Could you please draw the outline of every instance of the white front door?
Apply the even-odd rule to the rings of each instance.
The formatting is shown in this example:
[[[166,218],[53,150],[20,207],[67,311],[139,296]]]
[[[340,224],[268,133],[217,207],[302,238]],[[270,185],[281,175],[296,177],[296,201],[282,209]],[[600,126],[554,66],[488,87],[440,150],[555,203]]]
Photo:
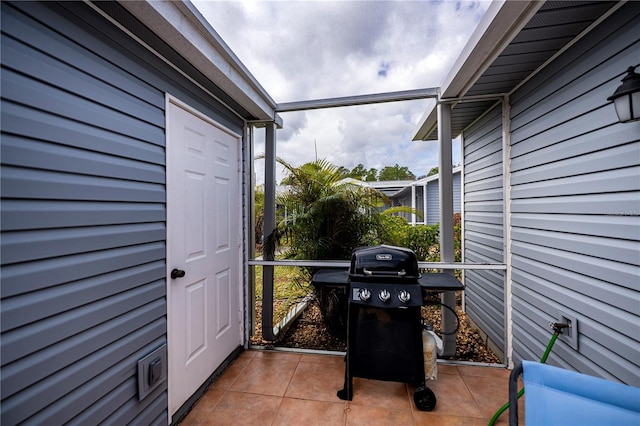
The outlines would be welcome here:
[[[240,178],[238,162],[241,138],[173,99],[167,101],[167,244],[169,395],[169,407],[171,416],[197,390],[234,349],[241,345],[241,273],[240,236],[241,198],[239,184]],[[184,277],[171,277],[173,269],[184,272]]]

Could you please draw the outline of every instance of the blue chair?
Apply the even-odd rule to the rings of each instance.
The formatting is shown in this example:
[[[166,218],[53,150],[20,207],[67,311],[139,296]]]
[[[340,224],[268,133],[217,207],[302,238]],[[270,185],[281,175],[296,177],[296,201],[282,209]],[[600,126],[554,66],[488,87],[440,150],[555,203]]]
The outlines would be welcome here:
[[[509,382],[509,391],[510,411],[509,422],[510,426],[518,426],[517,384],[518,376],[522,374],[525,390],[525,425],[578,425],[582,426],[625,425],[640,426],[640,389],[537,362],[524,361],[512,371]]]

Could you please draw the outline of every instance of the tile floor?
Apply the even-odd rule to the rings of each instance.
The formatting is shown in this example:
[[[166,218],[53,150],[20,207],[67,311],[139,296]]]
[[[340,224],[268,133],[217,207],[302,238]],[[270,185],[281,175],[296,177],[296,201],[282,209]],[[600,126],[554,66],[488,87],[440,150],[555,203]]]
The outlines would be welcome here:
[[[336,391],[344,386],[344,360],[342,356],[287,352],[250,350],[243,353],[213,384],[184,420],[181,425],[351,425],[486,425],[496,410],[508,400],[508,370],[502,368],[460,365],[438,365],[438,380],[427,383],[437,396],[437,405],[432,412],[423,412],[416,409],[413,403],[413,385],[354,378],[354,401],[343,401],[336,397]],[[496,425],[508,425],[508,412],[504,412]]]

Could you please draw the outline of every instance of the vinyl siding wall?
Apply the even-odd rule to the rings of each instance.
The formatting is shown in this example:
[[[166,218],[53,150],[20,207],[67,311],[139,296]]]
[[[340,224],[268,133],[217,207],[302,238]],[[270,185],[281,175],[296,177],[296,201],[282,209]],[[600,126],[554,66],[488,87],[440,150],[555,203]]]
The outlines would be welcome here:
[[[503,186],[502,121],[502,105],[497,105],[464,133],[463,151],[464,161],[464,261],[470,263],[504,263],[503,217],[504,211]],[[469,316],[491,340],[499,352],[504,352],[505,324],[504,271],[468,270],[465,274],[465,300],[466,310]]]
[[[440,223],[439,185],[439,180],[436,174],[425,183],[416,185],[415,190],[415,209],[421,212],[425,217],[427,225],[434,225]],[[461,172],[456,170],[453,175],[453,181],[454,213],[460,213],[462,204],[461,199]],[[392,202],[394,206],[412,206],[411,200],[412,196],[410,187],[404,189],[400,195],[392,196]],[[412,215],[408,213],[400,213],[399,215],[412,222]],[[427,199],[426,214],[424,212],[424,198],[425,186]],[[420,224],[424,224],[424,219],[416,216],[416,222]]]
[[[640,3],[631,1],[511,96],[511,184],[514,359],[539,359],[551,335],[548,324],[557,320],[559,312],[577,318],[577,349],[563,337],[554,347],[548,363],[640,387],[639,328],[640,298],[640,123],[618,124],[613,105],[606,99],[617,87],[626,67],[640,64],[640,44],[637,25],[640,20]]]
[[[427,224],[432,225],[440,223],[439,183],[439,179],[435,179],[427,183],[427,212],[426,216],[427,220]],[[461,213],[461,173],[459,172],[454,173],[452,178],[453,192],[453,209],[454,213]]]
[[[26,2],[2,3],[2,111],[1,298],[0,302],[2,358],[1,376],[2,424],[101,424],[168,424],[166,383],[141,402],[137,401],[136,361],[166,342],[166,320],[165,91],[175,95],[240,133],[243,123],[210,100],[206,95],[84,4],[77,2],[63,4]]]
[[[424,208],[424,190],[425,190],[424,186],[419,185],[415,187],[415,208],[424,216],[415,218],[417,223],[424,223],[424,218],[425,213]]]

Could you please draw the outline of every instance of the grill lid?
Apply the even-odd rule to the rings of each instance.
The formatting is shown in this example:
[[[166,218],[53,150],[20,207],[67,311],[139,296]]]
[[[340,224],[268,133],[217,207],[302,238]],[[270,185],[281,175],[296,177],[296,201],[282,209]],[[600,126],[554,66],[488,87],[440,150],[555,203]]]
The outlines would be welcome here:
[[[410,249],[384,245],[356,249],[352,254],[349,275],[351,279],[374,281],[380,280],[380,279],[406,282],[407,281],[414,281],[420,278],[416,254]]]

